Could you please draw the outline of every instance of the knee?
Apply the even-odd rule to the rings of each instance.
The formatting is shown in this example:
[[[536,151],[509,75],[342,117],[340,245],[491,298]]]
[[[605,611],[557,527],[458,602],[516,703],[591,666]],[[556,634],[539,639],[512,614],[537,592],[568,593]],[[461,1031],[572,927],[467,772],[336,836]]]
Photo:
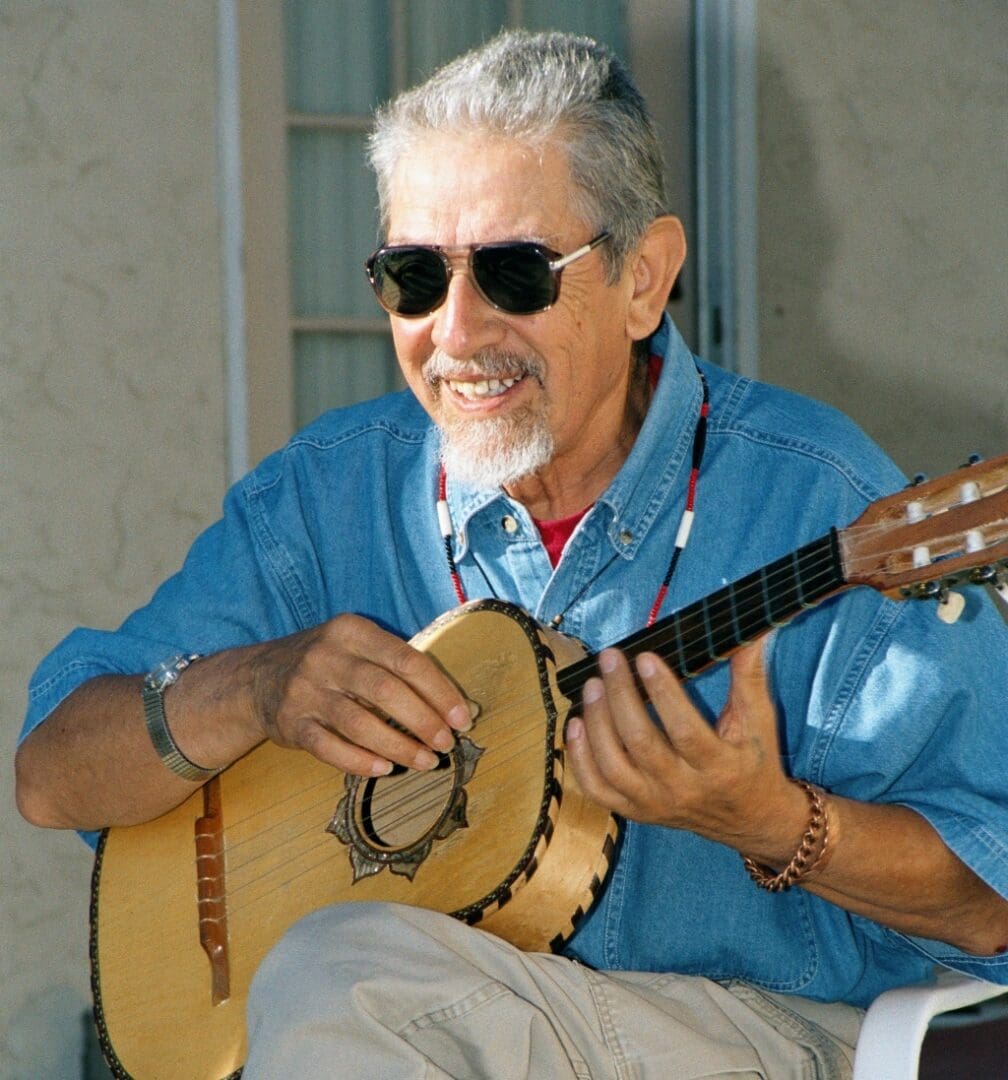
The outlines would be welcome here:
[[[324,907],[298,920],[284,933],[264,959],[261,968],[274,967],[282,968],[291,963],[302,971],[306,967],[327,966],[335,960],[344,961],[359,952],[372,950],[386,938],[388,925],[394,918],[394,905],[378,902],[345,902]]]
[[[276,947],[292,948],[299,951],[321,949],[335,941],[351,945],[357,941],[376,940],[375,935],[382,933],[382,927],[395,918],[396,905],[384,902],[352,901],[334,904],[320,908],[294,923],[281,937]]]
[[[309,986],[318,979],[324,979],[331,994],[342,984],[352,986],[356,972],[373,971],[376,957],[385,938],[386,928],[391,918],[390,905],[376,902],[346,902],[320,909],[294,923],[273,946],[259,965],[250,989],[250,1000],[275,1000],[278,994],[287,996]]]

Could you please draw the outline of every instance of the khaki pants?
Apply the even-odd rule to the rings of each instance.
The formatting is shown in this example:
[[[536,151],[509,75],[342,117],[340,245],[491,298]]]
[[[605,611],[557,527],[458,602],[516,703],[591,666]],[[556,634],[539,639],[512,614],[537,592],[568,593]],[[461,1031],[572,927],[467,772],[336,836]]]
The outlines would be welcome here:
[[[598,972],[556,955],[524,954],[500,940],[442,915],[400,905],[357,903],[326,908],[295,925],[264,961],[251,987],[249,1006],[250,1053],[243,1080],[317,1080],[341,1076],[372,1080],[448,1077],[458,1080],[545,1078],[688,1080],[704,1077],[764,1078],[770,1080],[838,1080],[850,1077],[861,1010],[761,991],[742,983],[721,984],[700,977],[628,972]]]

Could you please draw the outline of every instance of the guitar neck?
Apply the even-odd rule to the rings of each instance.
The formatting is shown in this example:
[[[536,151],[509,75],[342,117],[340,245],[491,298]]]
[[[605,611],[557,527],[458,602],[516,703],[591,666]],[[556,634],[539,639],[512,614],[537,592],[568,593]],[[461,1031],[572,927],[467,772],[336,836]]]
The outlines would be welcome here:
[[[684,679],[690,679],[735,651],[738,647],[791,620],[802,611],[812,607],[846,584],[840,553],[837,530],[833,529],[829,534],[614,644],[631,660],[644,651],[655,652]],[[595,654],[557,671],[557,685],[567,698],[578,703],[584,682],[598,671]]]

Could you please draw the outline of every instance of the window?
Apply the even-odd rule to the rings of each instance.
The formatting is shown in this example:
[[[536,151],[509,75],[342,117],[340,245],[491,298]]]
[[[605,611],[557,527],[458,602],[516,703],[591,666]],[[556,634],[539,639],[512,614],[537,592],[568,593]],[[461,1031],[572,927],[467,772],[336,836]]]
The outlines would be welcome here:
[[[688,117],[689,87],[689,3],[663,0],[454,0],[268,0],[238,7],[245,318],[245,373],[249,463],[256,461],[325,409],[375,396],[400,385],[386,318],[376,306],[363,271],[363,261],[379,240],[373,177],[365,162],[364,146],[373,107],[425,77],[443,62],[508,27],[569,30],[594,36],[631,61],[638,54],[637,76],[665,131],[671,102]],[[678,145],[668,152],[675,191],[689,155],[689,122],[678,124]],[[685,199],[673,199],[674,210],[687,219],[690,211]]]

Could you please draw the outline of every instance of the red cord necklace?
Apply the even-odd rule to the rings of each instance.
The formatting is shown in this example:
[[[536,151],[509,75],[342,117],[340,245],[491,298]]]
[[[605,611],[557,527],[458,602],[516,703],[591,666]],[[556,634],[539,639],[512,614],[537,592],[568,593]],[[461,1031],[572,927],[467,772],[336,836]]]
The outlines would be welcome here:
[[[688,541],[694,520],[697,486],[705,448],[709,411],[709,390],[704,374],[697,368],[702,390],[702,402],[694,432],[691,466],[684,509],[679,524],[673,550],[664,576],[647,617],[645,628],[655,623],[680,557]],[[468,599],[454,557],[452,542],[454,531],[447,499],[447,476],[443,466],[439,468],[436,508],[450,577],[459,603],[464,604]],[[551,625],[559,626],[564,616],[609,565],[610,559],[577,594],[564,610],[551,620]],[[652,356],[651,363],[660,363],[660,358]]]

